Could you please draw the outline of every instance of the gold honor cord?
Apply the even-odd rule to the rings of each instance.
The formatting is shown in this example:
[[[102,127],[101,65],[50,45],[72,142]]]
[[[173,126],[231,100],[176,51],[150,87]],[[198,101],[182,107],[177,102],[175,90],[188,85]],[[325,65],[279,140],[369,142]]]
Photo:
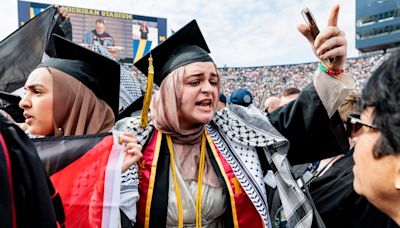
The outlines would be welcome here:
[[[201,148],[200,155],[198,179],[196,206],[196,228],[201,228],[202,226],[202,218],[201,214],[202,210],[202,187],[203,177],[205,165],[205,157],[206,143],[206,139],[205,132],[202,137]]]
[[[198,182],[197,194],[196,203],[196,228],[202,227],[201,221],[202,199],[202,183],[204,171],[205,163],[206,138],[204,133],[202,139],[200,155],[199,167]],[[175,165],[173,147],[172,141],[170,135],[166,135],[168,147],[170,155],[170,162],[173,178],[174,183],[174,187],[176,194],[178,210],[178,228],[183,228],[183,218],[182,203],[181,196],[176,176]]]

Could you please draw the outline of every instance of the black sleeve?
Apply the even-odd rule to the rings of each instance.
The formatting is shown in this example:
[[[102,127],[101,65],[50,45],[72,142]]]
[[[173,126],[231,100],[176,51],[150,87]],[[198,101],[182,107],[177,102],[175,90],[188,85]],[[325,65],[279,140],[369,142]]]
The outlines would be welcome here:
[[[345,154],[348,150],[349,146],[343,123],[337,111],[330,119],[317,93],[313,84],[308,84],[302,91],[296,100],[270,113],[270,121],[279,132],[289,140],[290,144],[290,148],[288,154],[288,158],[291,164],[297,164],[315,161],[319,160],[339,154]]]

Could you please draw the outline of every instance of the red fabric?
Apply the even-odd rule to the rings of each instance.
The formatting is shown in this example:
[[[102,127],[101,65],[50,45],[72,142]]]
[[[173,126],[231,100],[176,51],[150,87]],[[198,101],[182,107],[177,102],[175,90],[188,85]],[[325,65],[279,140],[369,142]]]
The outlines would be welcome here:
[[[227,162],[223,157],[215,145],[210,145],[215,147],[217,152],[224,169],[222,172],[225,172],[230,182],[230,185],[233,191],[236,208],[236,212],[238,220],[239,227],[246,227],[259,228],[264,227],[264,225],[261,217],[251,201],[248,196],[240,185],[232,170],[230,166]],[[139,164],[140,168],[139,175],[140,180],[139,187],[139,193],[140,197],[138,206],[137,227],[144,227],[146,205],[150,178],[152,165],[153,162],[158,132],[156,130],[151,139],[146,147],[143,151],[143,155]],[[158,193],[153,192],[153,195]]]
[[[238,222],[239,227],[245,227],[260,228],[264,227],[264,225],[261,217],[246,193],[239,183],[232,169],[228,163],[224,158],[215,145],[213,145],[218,154],[220,160],[224,168],[226,174],[230,182],[230,186],[234,194],[234,197]]]
[[[152,138],[142,153],[143,155],[139,163],[139,194],[140,198],[139,199],[137,214],[137,219],[138,227],[143,227],[145,220],[145,211],[148,191],[151,171],[154,155],[158,134],[158,130],[155,130]]]
[[[65,227],[77,227],[84,228],[101,227],[102,223],[102,215],[104,188],[104,183],[106,167],[113,144],[113,136],[107,136],[94,147],[84,155],[60,171],[51,176],[51,179],[56,190],[60,193],[65,211],[66,220]]]
[[[0,134],[0,142],[3,149],[6,162],[6,164],[8,172],[8,178],[10,187],[12,212],[12,227],[15,228],[17,227],[16,214],[16,210],[14,198],[14,191],[12,177],[12,170],[10,158],[8,150],[4,139],[1,133]]]

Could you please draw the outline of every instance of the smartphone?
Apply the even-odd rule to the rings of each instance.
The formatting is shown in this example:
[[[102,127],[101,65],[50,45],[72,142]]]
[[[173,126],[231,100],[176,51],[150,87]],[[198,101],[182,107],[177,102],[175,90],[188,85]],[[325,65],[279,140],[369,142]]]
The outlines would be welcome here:
[[[320,31],[319,30],[315,20],[311,12],[308,7],[304,7],[302,11],[302,15],[305,21],[309,27],[314,40],[315,40]],[[336,59],[332,58],[330,58],[325,60],[330,63],[331,63]]]
[[[317,25],[315,20],[311,12],[308,7],[304,7],[302,11],[302,15],[305,21],[309,27],[311,31],[311,33],[314,39],[315,41],[315,39],[319,33],[320,32]]]

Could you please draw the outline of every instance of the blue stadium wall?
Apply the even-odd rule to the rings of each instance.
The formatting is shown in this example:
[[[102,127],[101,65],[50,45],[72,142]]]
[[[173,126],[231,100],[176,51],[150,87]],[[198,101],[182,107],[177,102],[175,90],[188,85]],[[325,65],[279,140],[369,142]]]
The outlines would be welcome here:
[[[367,52],[379,50],[384,50],[395,47],[400,46],[400,0],[356,0],[356,48],[362,52]]]

